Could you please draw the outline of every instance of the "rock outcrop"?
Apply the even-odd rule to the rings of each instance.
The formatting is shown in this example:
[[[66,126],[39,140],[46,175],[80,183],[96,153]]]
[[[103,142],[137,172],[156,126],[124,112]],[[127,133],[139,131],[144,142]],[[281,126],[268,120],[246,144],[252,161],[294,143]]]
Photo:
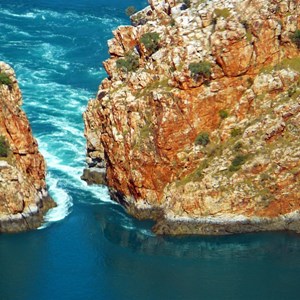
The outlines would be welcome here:
[[[153,231],[159,234],[220,234],[266,230],[291,230],[300,231],[300,78],[300,52],[293,38],[300,28],[300,0],[223,0],[201,1],[191,0],[190,7],[175,0],[150,0],[150,6],[132,16],[133,26],[122,26],[114,31],[114,38],[108,42],[110,57],[104,64],[108,76],[101,84],[96,98],[90,101],[84,115],[88,165],[94,168],[106,168],[106,180],[113,198],[125,206],[129,213],[139,218],[151,218],[157,221]]]
[[[38,145],[32,134],[30,126],[27,117],[20,107],[22,103],[22,96],[13,69],[5,63],[0,62],[0,73],[1,77],[0,84],[0,232],[14,232],[37,228],[41,223],[43,219],[43,214],[50,208],[54,206],[54,202],[49,196],[46,188],[45,179],[45,164],[44,159],[38,150]]]

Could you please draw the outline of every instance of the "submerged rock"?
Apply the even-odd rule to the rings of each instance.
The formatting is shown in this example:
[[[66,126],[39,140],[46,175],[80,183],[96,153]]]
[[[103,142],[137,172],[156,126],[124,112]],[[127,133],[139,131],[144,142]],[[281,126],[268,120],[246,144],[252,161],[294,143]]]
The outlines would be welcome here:
[[[114,31],[114,37],[109,43],[110,58],[103,64],[109,76],[101,84],[96,98],[90,101],[84,115],[88,160],[105,162],[107,183],[114,199],[126,207],[129,213],[139,218],[152,218],[158,221],[153,230],[160,234],[219,234],[267,230],[280,230],[289,229],[299,231],[300,191],[300,127],[300,53],[292,37],[296,30],[300,28],[300,0],[273,1],[269,0],[256,1],[234,0],[191,1],[190,7],[183,6],[182,1],[150,0],[150,6],[132,16],[133,26],[122,26]]]
[[[1,76],[0,83],[0,232],[16,232],[36,228],[40,226],[43,220],[43,216],[46,211],[55,206],[55,204],[48,194],[45,181],[45,164],[44,159],[38,150],[37,142],[32,135],[31,129],[27,117],[20,107],[22,103],[22,96],[13,69],[3,62],[0,62],[0,72]]]

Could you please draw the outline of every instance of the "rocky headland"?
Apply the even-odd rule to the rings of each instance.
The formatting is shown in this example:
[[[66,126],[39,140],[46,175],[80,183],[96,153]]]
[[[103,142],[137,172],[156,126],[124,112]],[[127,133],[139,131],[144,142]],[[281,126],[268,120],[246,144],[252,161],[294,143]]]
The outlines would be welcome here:
[[[224,234],[242,232],[274,230],[292,230],[300,232],[300,16],[300,0],[222,0],[203,1],[149,0],[150,6],[131,16],[132,26],[122,26],[114,31],[114,38],[108,42],[110,57],[104,64],[108,77],[102,81],[96,99],[90,100],[84,116],[87,145],[87,160],[89,167],[85,172],[85,177],[93,176],[93,183],[99,181],[109,186],[112,197],[123,205],[130,214],[141,219],[154,219],[156,223],[153,229],[157,234]]]
[[[0,232],[14,232],[27,230],[35,228],[41,225],[44,213],[50,208],[55,206],[55,204],[48,194],[45,181],[45,164],[43,156],[39,152],[37,142],[32,135],[31,129],[27,117],[20,107],[22,103],[22,96],[13,69],[4,62],[0,62]]]

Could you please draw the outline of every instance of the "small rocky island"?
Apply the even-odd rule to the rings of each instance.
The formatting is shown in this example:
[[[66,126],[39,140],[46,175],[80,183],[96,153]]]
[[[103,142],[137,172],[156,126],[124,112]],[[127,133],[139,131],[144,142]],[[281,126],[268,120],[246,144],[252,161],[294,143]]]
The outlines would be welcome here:
[[[20,107],[22,103],[22,96],[13,69],[4,62],[0,62],[0,232],[17,232],[36,228],[40,226],[43,220],[44,213],[50,208],[55,206],[54,202],[49,196],[46,188],[45,177],[45,164],[43,156],[39,152],[37,143],[32,134],[30,126],[27,117]]]
[[[94,183],[106,169],[105,180],[114,199],[122,204],[130,214],[141,219],[154,219],[156,223],[153,229],[157,234],[225,234],[256,231],[281,230],[300,231],[300,0],[189,0],[149,0],[150,6],[131,16],[132,26],[121,26],[113,32],[114,38],[108,42],[110,57],[104,64],[108,77],[102,81],[96,99],[90,100],[84,116],[87,145],[87,159],[90,169],[85,175],[92,174]]]

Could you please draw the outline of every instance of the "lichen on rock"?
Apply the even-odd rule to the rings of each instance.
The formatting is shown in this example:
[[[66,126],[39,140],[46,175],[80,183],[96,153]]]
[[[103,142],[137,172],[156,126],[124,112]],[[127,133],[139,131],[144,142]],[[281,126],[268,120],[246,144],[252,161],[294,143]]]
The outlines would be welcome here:
[[[181,1],[167,0],[149,0],[150,6],[132,16],[133,25],[120,27],[114,31],[114,38],[108,42],[110,57],[104,64],[108,77],[101,83],[96,99],[91,100],[84,115],[88,162],[96,161],[106,168],[106,179],[113,198],[125,205],[129,213],[140,218],[152,218],[157,220],[154,230],[161,234],[222,234],[234,232],[289,229],[300,231],[298,224],[300,190],[299,169],[300,73],[299,50],[291,37],[300,26],[300,0],[286,0],[240,1],[234,0],[190,1],[190,7],[186,7]],[[138,58],[138,67],[133,70],[117,68],[118,60],[126,58],[129,52]],[[145,33],[155,33],[157,45],[150,52],[141,41]],[[195,143],[196,137],[205,132],[209,138],[209,143]],[[205,75],[191,66],[200,66],[204,61],[210,71]],[[226,118],[221,117],[220,111],[226,111]]]

